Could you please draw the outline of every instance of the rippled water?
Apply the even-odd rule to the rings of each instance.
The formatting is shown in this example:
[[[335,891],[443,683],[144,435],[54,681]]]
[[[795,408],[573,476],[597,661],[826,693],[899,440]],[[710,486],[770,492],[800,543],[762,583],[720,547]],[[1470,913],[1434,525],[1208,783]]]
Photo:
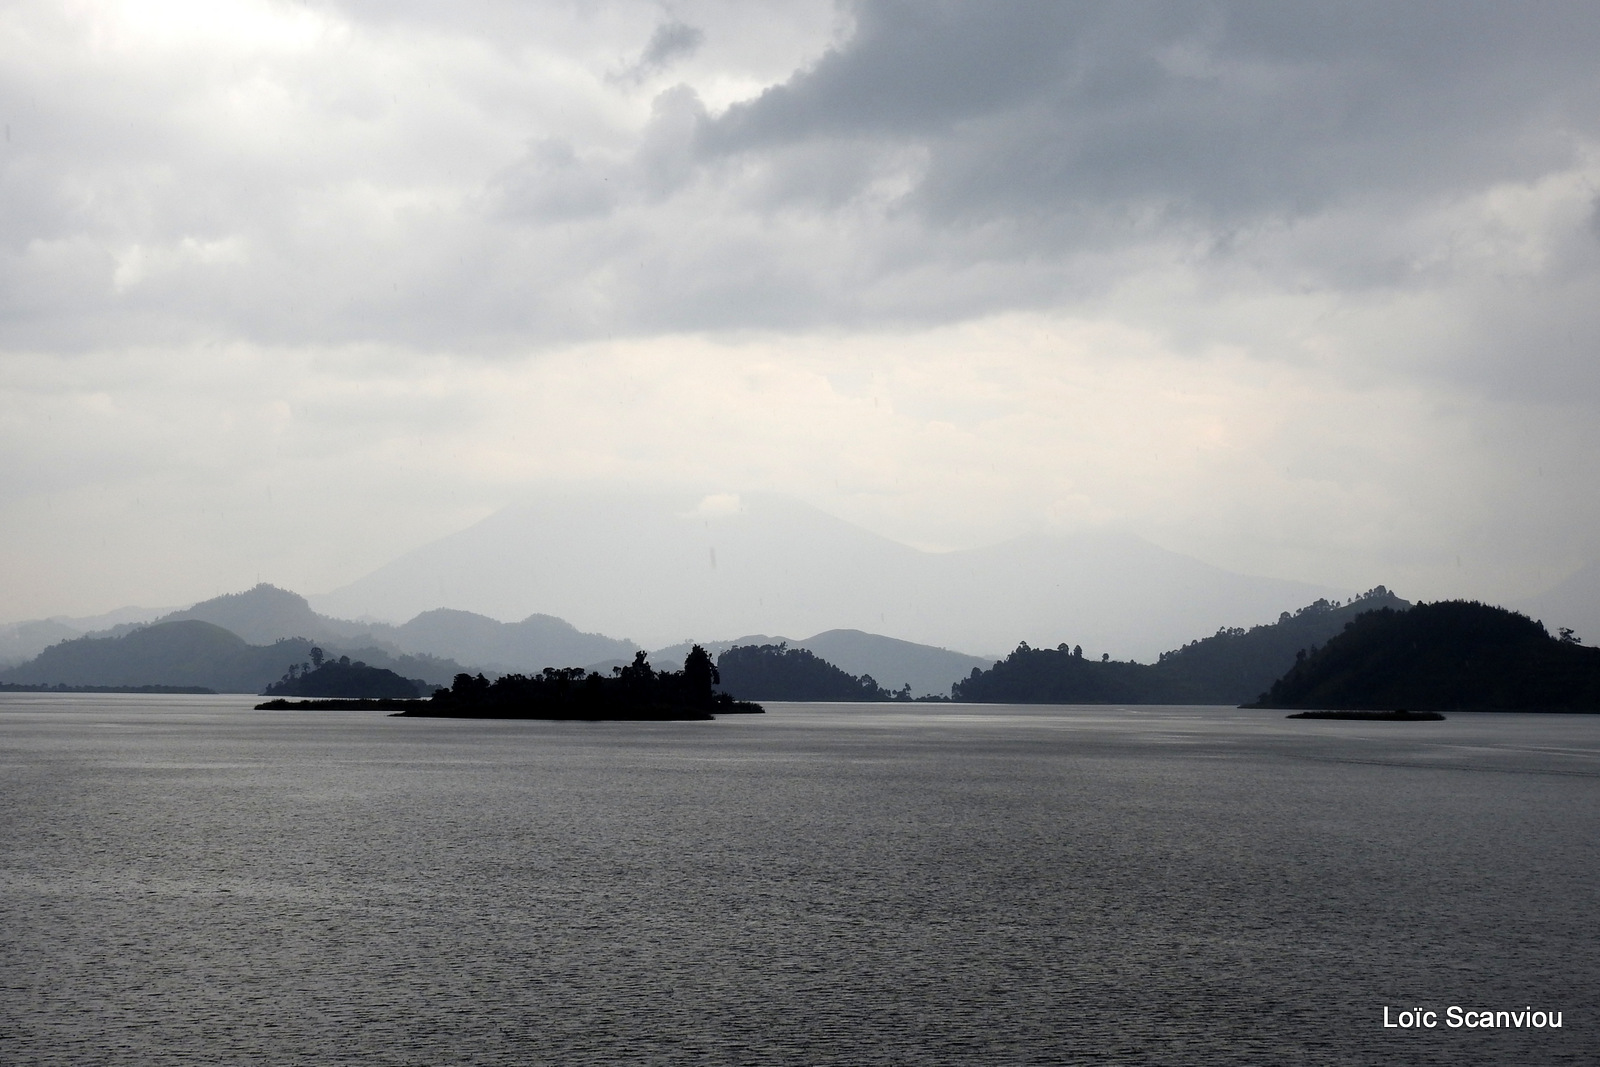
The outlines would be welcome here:
[[[1599,1063],[1600,717],[1464,716],[1418,724],[1310,722],[1230,709],[772,705],[767,716],[681,724],[484,723],[390,719],[374,713],[254,713],[245,697],[0,696],[0,1063],[575,1064],[1533,1063]],[[1562,1010],[1560,1031],[1384,1030],[1381,1009],[1449,1006]]]

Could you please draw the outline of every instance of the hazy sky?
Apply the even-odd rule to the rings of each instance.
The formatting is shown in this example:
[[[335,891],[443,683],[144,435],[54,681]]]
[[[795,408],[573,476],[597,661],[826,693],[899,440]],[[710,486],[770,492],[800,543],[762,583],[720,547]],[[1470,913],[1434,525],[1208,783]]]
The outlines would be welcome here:
[[[553,480],[781,491],[924,548],[973,546],[1027,531],[1113,525],[1230,569],[1357,589],[1383,582],[1412,597],[1521,596],[1600,556],[1600,4],[1566,3],[729,2],[146,2],[23,0],[0,8],[0,619],[186,602],[267,580],[307,593],[330,589]]]

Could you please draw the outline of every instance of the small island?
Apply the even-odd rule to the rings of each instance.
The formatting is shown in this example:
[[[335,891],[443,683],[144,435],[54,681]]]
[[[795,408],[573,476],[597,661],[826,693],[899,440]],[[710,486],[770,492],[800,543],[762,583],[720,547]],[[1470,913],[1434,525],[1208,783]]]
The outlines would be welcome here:
[[[414,699],[433,689],[420,679],[408,679],[390,670],[371,666],[360,660],[352,662],[348,656],[328,660],[320,647],[313,647],[309,653],[311,670],[301,670],[299,665],[292,663],[282,679],[264,688],[263,695],[278,697],[292,696],[329,698]]]
[[[1370,710],[1348,711],[1337,711],[1325,710],[1300,712],[1285,717],[1294,719],[1314,719],[1358,721],[1409,722],[1434,721],[1444,721],[1447,716],[1431,711],[1414,712],[1403,709],[1390,711],[1374,711]]]
[[[737,700],[715,689],[721,678],[709,654],[697,644],[689,653],[681,671],[655,671],[642,650],[636,653],[631,664],[613,668],[610,678],[583,668],[547,668],[534,675],[508,674],[491,681],[481,675],[457,674],[451,687],[436,690],[430,699],[335,699],[291,702],[277,699],[257,706],[263,710],[304,708],[363,710],[389,710],[398,717],[604,721],[707,721],[719,714],[764,712],[761,705]]]

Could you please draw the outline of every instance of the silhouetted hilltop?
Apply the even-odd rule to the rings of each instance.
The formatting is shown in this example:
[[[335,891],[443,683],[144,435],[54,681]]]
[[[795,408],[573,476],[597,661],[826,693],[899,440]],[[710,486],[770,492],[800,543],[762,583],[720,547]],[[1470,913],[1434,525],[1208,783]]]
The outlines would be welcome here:
[[[414,717],[655,721],[711,719],[715,713],[761,713],[760,705],[738,701],[713,689],[720,676],[708,653],[696,645],[686,658],[681,672],[655,671],[642,650],[629,665],[616,668],[610,678],[579,668],[547,668],[535,675],[508,674],[492,682],[482,676],[458,675],[449,689],[440,689],[428,700],[397,714]]]
[[[1600,638],[1600,560],[1596,560],[1539,594],[1512,605],[1532,618],[1543,620],[1553,629],[1571,628],[1593,640]]]
[[[741,646],[728,649],[718,657],[717,664],[724,690],[750,699],[796,701],[875,701],[893,699],[895,695],[881,688],[870,675],[853,676],[805,649],[779,645]],[[902,695],[909,700],[909,690]]]
[[[0,681],[34,685],[163,686],[198,686],[222,692],[257,693],[280,677],[290,663],[301,663],[308,672],[313,641],[292,637],[265,645],[251,645],[220,626],[199,620],[184,620],[146,625],[116,637],[88,636],[64,641],[49,647],[32,660],[0,672]],[[462,669],[459,663],[427,657],[394,655],[375,648],[330,649],[332,656],[344,654],[409,677],[440,684]]]
[[[1380,586],[1342,605],[1320,599],[1292,613],[1284,612],[1276,623],[1245,628],[1228,628],[1162,655],[1155,665],[1084,657],[1080,646],[1033,649],[1025,643],[987,671],[977,669],[952,687],[953,698],[959,701],[1025,703],[1235,704],[1253,699],[1294,664],[1296,653],[1338,634],[1351,619],[1380,607],[1404,607],[1407,603]]]
[[[310,671],[301,671],[298,664],[291,665],[290,669],[279,681],[265,687],[263,695],[285,697],[289,696],[345,698],[415,698],[422,695],[426,684],[419,679],[406,679],[390,670],[370,666],[363,661],[351,661],[348,656],[325,660],[321,648],[314,648],[310,650],[313,667]]]
[[[330,618],[314,612],[304,597],[264,582],[244,592],[221,595],[156,619],[155,624],[186,620],[200,620],[222,627],[251,644],[266,645],[281,639],[293,637],[319,642],[336,643],[360,636],[370,630],[370,626]]]
[[[1526,711],[1600,711],[1600,650],[1582,646],[1568,633],[1553,639],[1541,624],[1513,611],[1469,601],[1444,601],[1400,611],[1386,609],[1358,617],[1326,645],[1305,655],[1252,706],[1276,708]]]

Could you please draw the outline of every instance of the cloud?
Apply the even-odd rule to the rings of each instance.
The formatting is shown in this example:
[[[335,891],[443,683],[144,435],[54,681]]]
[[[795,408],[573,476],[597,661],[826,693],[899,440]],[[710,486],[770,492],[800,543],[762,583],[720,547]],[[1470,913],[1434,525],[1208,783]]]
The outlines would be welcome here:
[[[704,42],[705,35],[703,30],[677,20],[669,20],[657,26],[638,58],[614,79],[620,83],[636,85],[664,71],[676,61],[694,54]]]
[[[699,4],[664,20],[653,6],[623,3],[580,16],[563,5],[488,5],[448,16],[424,6],[348,5],[293,9],[241,2],[228,17],[149,19],[145,8],[69,9],[25,5],[10,23],[8,97],[19,101],[0,183],[11,210],[0,236],[0,338],[13,346],[61,351],[106,343],[226,337],[265,343],[378,342],[491,351],[678,330],[901,328],[1020,310],[1070,309],[1096,314],[1156,289],[1191,296],[1138,310],[1142,321],[1241,345],[1306,333],[1306,320],[1257,321],[1254,336],[1204,312],[1218,290],[1288,309],[1312,292],[1357,314],[1376,297],[1482,316],[1486,290],[1514,278],[1521,301],[1484,326],[1482,337],[1575,315],[1596,284],[1592,189],[1600,177],[1600,77],[1591,61],[1600,25],[1590,6],[1347,5],[1334,12],[1250,3],[1089,5],[860,2],[839,27],[810,26],[805,46],[780,57],[756,24],[784,11]],[[641,96],[609,74],[627,37],[648,39],[627,69],[682,79]],[[1458,354],[1457,371],[1491,381],[1480,355]],[[1263,356],[1305,359],[1301,346],[1279,343]],[[1543,201],[1515,219],[1506,202]]]
[[[74,574],[64,525],[121,515],[152,553],[185,528],[137,518],[135,499],[212,532],[187,549],[207,581],[258,559],[308,590],[353,577],[348,568],[482,514],[526,483],[557,476],[675,478],[705,491],[788,490],[916,543],[962,545],[1041,523],[1119,522],[1215,561],[1334,584],[1400,584],[1400,571],[1444,589],[1434,545],[1455,544],[1489,590],[1532,580],[1529,560],[1600,556],[1589,508],[1600,363],[1600,14],[1591,5],[1160,3],[673,2],[191,3],[12,4],[0,18],[0,202],[0,439],[14,492],[3,547],[28,574]],[[303,525],[223,525],[214,499],[294,483]],[[371,525],[331,537],[356,483]],[[85,563],[83,589],[107,577]]]

